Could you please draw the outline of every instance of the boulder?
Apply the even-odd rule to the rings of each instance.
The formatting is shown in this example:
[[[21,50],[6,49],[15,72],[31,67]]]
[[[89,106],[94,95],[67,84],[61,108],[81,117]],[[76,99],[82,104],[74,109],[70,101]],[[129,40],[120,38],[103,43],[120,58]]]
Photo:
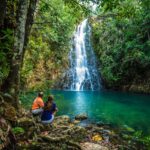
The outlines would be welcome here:
[[[63,131],[62,134],[65,135],[69,135],[69,140],[70,138],[75,141],[76,141],[76,142],[81,140],[85,138],[87,134],[87,130],[83,127],[79,126],[75,126],[68,128],[68,129]]]
[[[88,117],[86,113],[82,113],[84,114],[79,114],[75,116],[75,119],[78,120],[82,121],[83,120],[87,119]]]
[[[105,125],[105,123],[104,122],[100,121],[95,124],[99,127],[101,127]]]
[[[71,121],[70,117],[66,115],[62,115],[62,116],[55,117],[54,122],[53,120],[53,124],[58,125],[67,124],[71,122]]]
[[[14,147],[16,143],[16,139],[15,136],[12,131],[11,128],[10,124],[3,118],[0,116],[0,149],[13,149],[13,147]]]
[[[92,130],[94,126],[92,124],[88,124],[85,128],[88,130]]]
[[[6,120],[13,121],[13,122],[17,120],[17,113],[15,108],[14,107],[7,103],[5,103],[4,106],[4,116]]]
[[[17,125],[20,127],[22,127],[27,130],[30,128],[28,127],[34,126],[34,124],[33,120],[27,117],[22,117],[24,118],[19,118],[17,121]]]
[[[108,148],[99,144],[97,144],[90,142],[84,142],[86,143],[82,143],[80,144],[82,148],[82,150],[110,150]]]
[[[101,131],[103,132],[101,133],[108,135],[114,134],[113,133],[113,131],[105,129]]]
[[[36,133],[37,135],[37,128],[34,126],[33,126],[29,128],[26,134],[26,135],[28,138],[32,138]]]
[[[80,123],[80,121],[78,120],[73,120],[73,122],[71,123],[75,124],[75,125]]]

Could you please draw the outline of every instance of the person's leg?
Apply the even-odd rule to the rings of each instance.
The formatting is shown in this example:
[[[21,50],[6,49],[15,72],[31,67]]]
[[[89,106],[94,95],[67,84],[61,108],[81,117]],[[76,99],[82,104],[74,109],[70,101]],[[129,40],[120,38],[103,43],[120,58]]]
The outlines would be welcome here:
[[[43,109],[41,108],[33,110],[32,109],[32,114],[37,115],[37,114],[41,114],[43,111]]]
[[[52,115],[51,122],[52,123],[54,119],[54,115]]]
[[[49,120],[42,120],[41,122],[44,124],[48,124],[52,123],[54,119],[54,115],[51,116],[53,117]]]

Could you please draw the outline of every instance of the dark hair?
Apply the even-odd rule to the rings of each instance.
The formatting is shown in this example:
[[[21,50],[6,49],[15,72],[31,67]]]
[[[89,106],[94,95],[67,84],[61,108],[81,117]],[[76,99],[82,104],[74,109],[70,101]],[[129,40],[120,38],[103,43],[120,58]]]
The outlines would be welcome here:
[[[48,99],[45,103],[44,110],[50,110],[52,106],[52,102],[54,99],[52,95],[48,96]],[[49,102],[50,104],[48,107]]]
[[[38,95],[39,97],[43,97],[43,92],[39,92]]]
[[[54,99],[53,95],[49,95],[48,97],[48,101],[52,102]]]

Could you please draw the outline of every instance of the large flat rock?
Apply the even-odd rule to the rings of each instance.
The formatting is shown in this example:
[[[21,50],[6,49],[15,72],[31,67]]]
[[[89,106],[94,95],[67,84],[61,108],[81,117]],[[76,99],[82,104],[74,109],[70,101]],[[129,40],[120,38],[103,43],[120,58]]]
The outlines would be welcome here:
[[[79,114],[75,116],[75,119],[78,120],[83,121],[81,120],[86,120],[88,117],[89,116],[85,113],[81,113],[83,114]]]
[[[89,142],[86,142],[81,144],[82,150],[110,150],[106,147],[102,146],[99,144],[97,144]]]

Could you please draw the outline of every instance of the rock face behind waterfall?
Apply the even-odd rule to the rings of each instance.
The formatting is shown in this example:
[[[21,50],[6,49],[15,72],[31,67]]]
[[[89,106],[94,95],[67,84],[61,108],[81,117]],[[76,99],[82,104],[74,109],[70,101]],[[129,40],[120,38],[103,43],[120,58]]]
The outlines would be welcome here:
[[[66,74],[65,78],[66,85],[64,85],[64,88],[71,90],[81,91],[84,90],[99,90],[101,87],[100,81],[100,77],[98,73],[96,64],[96,60],[91,43],[90,39],[91,35],[91,29],[88,23],[88,21],[86,18],[77,28],[77,30],[74,35],[72,42],[72,46],[69,57],[70,63],[70,68],[68,72]]]

